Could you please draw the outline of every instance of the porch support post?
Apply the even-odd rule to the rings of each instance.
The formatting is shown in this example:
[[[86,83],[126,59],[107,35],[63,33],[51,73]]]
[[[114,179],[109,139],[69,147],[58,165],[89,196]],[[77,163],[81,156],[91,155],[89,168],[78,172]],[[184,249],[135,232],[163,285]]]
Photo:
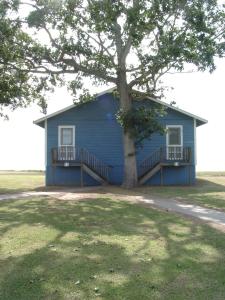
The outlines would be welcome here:
[[[160,173],[160,183],[162,187],[163,184],[163,167],[161,164]]]
[[[81,183],[81,187],[85,186],[84,185],[83,178],[83,163],[81,163],[80,171],[81,173],[81,179],[80,177]]]
[[[55,164],[52,164],[51,167],[51,173],[52,185],[55,185],[55,172],[56,168]]]
[[[189,185],[191,185],[191,164],[189,164]]]

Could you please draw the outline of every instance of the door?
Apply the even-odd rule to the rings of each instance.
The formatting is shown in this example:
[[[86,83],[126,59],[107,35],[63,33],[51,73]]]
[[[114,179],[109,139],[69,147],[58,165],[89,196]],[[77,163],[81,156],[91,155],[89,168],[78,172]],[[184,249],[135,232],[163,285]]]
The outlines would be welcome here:
[[[166,141],[167,147],[166,145],[167,151],[167,160],[182,160],[183,158],[183,126],[179,125],[168,125],[167,127],[166,125],[167,133],[166,137]]]

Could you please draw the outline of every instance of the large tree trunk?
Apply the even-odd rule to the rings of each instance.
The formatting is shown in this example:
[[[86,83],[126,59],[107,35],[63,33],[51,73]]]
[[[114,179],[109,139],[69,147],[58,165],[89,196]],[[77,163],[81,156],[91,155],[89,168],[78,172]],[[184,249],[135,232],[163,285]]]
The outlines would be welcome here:
[[[123,136],[124,158],[124,170],[123,187],[127,188],[131,188],[137,186],[137,166],[136,162],[135,145],[134,141],[130,136],[128,132],[123,131]],[[132,106],[132,100],[129,94],[126,77],[126,73],[122,71],[121,71],[118,77],[119,77],[118,88],[120,99],[120,108],[125,112],[130,110]]]
[[[130,138],[128,134],[124,132],[123,136],[124,154],[124,172],[123,187],[128,188],[132,188],[136,186],[137,186],[137,169],[135,151],[135,147],[133,139]]]

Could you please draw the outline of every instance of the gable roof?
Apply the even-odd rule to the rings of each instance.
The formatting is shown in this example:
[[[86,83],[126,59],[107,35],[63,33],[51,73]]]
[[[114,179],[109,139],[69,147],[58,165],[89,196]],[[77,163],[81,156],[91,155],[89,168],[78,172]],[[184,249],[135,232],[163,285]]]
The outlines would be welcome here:
[[[72,104],[72,105],[66,107],[53,113],[47,115],[32,122],[35,124],[38,125],[48,119],[55,116],[67,111],[79,105]],[[115,89],[115,87],[108,89],[102,92],[97,94],[95,97],[97,98],[103,95],[108,93],[112,93]]]
[[[208,123],[208,120],[207,120],[196,115],[179,108],[171,105],[165,102],[158,99],[157,99],[150,97],[146,97],[149,99],[153,101],[169,108],[173,110],[188,116],[196,120],[198,124],[197,124],[198,126]]]
[[[196,120],[197,126],[199,126],[207,123],[209,122],[205,119],[193,114],[179,108],[171,105],[165,102],[155,98],[151,97],[146,97],[146,99],[148,99],[159,104],[160,104],[180,113],[192,118]],[[33,121],[34,124],[41,126],[42,123],[46,120],[50,118],[58,115],[71,109],[76,107],[75,103],[71,105],[66,107],[62,109],[55,112]],[[97,98],[103,95],[112,93],[115,89],[115,87],[114,87],[97,94],[96,97]]]

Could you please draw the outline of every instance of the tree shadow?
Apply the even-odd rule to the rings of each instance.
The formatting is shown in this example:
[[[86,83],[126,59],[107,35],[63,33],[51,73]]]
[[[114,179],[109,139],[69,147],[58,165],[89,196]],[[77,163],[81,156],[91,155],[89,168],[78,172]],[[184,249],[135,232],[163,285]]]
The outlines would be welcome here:
[[[41,186],[40,189],[35,189],[42,191],[65,192],[63,191],[74,193],[78,193],[82,194],[93,193],[106,194],[111,192],[117,194],[125,195],[129,195],[129,194],[138,196],[141,193],[148,193],[157,194],[157,193],[165,195],[174,195],[176,192],[179,193],[183,192],[183,194],[197,194],[201,192],[209,193],[220,192],[225,192],[225,177],[222,183],[219,183],[209,179],[198,178],[195,185],[189,186],[180,186],[182,185],[176,186],[177,185],[171,186],[141,186],[131,189],[125,189],[120,186],[111,185],[107,186],[97,186],[85,187],[51,186],[47,186],[43,190]]]
[[[1,249],[2,257],[0,261],[0,299],[25,299],[127,299],[131,300],[144,299],[219,299],[225,293],[224,276],[224,253],[225,243],[222,234],[206,226],[163,212],[121,201],[113,201],[107,198],[97,199],[88,199],[78,202],[57,200],[44,198],[9,201],[0,203],[0,219]]]
[[[220,179],[221,183],[219,183],[219,180],[216,181],[208,179],[198,179],[196,186],[143,186],[130,190],[123,189],[119,187],[109,187],[102,191],[102,193],[112,192],[110,193],[123,196],[136,196],[148,198],[154,197],[158,197],[166,199],[174,199],[176,200],[207,207],[208,208],[217,209],[225,211],[225,179],[221,177]],[[101,191],[98,192],[101,193]]]

